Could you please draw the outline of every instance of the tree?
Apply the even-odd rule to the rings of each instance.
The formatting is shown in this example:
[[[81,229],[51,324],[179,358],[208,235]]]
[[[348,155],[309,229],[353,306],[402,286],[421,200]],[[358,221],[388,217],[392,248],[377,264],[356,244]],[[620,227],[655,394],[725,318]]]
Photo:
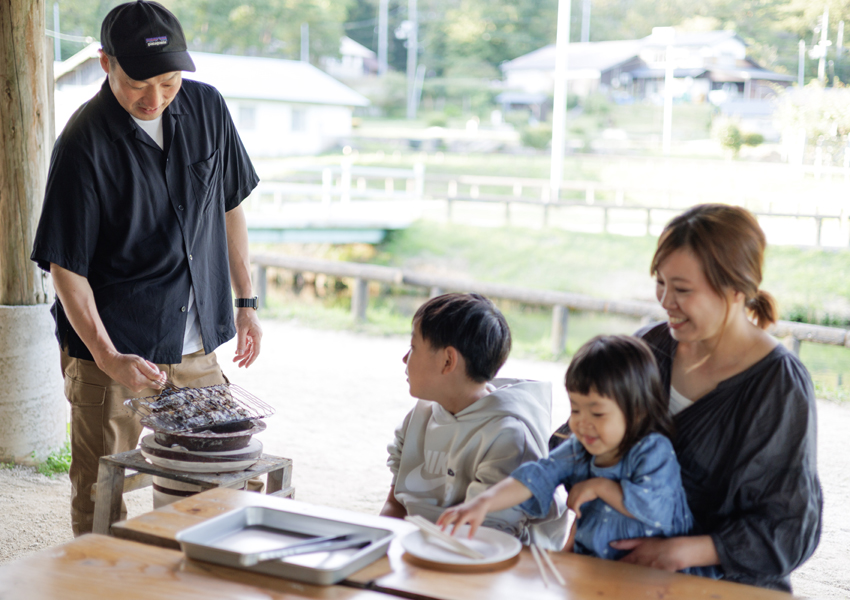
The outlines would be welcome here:
[[[159,0],[181,20],[190,50],[298,59],[300,55],[302,22],[309,24],[310,53],[311,61],[320,56],[338,56],[339,42],[344,32],[343,25],[353,0]],[[123,2],[119,0],[60,0],[60,25],[63,33],[100,39],[100,27],[103,19],[110,10]],[[62,52],[64,59],[80,49],[82,44],[74,42],[63,42]],[[46,20],[48,28],[52,29],[52,13]]]

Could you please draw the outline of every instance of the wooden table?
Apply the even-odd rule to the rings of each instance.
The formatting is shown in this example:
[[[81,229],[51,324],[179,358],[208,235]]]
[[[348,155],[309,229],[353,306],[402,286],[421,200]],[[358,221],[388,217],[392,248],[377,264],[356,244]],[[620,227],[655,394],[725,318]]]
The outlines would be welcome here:
[[[788,594],[727,582],[668,572],[572,554],[552,553],[551,558],[568,584],[564,588],[551,581],[549,588],[544,585],[529,549],[521,551],[518,563],[508,569],[486,573],[462,574],[439,572],[419,567],[407,561],[399,541],[395,540],[391,545],[388,555],[349,577],[344,583],[349,586],[408,598],[446,600],[474,600],[625,599],[646,598],[672,600],[710,599],[715,600],[788,600],[793,597]],[[247,506],[264,506],[331,518],[345,518],[349,511],[227,489],[214,489],[179,501],[150,513],[113,525],[113,534],[119,537],[170,547],[178,547],[174,537],[178,531],[235,508]],[[399,537],[414,529],[411,525],[402,521],[391,520],[390,524]],[[373,520],[377,526],[386,527],[388,520],[357,513],[358,520],[367,524]]]
[[[251,478],[267,473],[266,494],[288,497],[294,496],[294,489],[291,485],[292,467],[291,459],[265,454],[252,466],[244,470],[226,473],[194,473],[167,469],[147,462],[138,448],[127,452],[101,457],[99,461],[98,480],[95,486],[95,503],[93,527],[94,533],[109,534],[112,526],[120,517],[122,495],[127,492],[152,485],[152,476],[157,476],[195,485],[207,489],[240,485]],[[127,468],[137,472],[133,476],[125,477]]]
[[[377,592],[340,586],[318,586],[289,581],[275,577],[188,560],[181,552],[90,533],[68,543],[50,548],[0,567],[0,597],[4,600],[226,600],[296,600],[305,598],[335,600],[387,600],[387,596]]]

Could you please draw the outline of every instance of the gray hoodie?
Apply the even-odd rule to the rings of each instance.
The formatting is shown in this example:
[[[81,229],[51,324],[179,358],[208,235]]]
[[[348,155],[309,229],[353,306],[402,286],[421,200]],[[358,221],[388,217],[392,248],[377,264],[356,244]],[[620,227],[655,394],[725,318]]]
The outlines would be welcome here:
[[[551,383],[512,379],[494,379],[487,387],[491,393],[454,415],[435,402],[419,400],[395,432],[395,439],[388,447],[389,454],[388,465],[393,474],[394,496],[411,515],[420,515],[432,521],[436,520],[445,508],[470,500],[506,477],[521,464],[547,456],[551,417]],[[547,518],[537,522],[535,540],[554,549],[561,549],[566,535],[566,515],[564,498],[560,495]],[[484,524],[510,533],[528,543],[531,522],[518,507],[489,514]]]

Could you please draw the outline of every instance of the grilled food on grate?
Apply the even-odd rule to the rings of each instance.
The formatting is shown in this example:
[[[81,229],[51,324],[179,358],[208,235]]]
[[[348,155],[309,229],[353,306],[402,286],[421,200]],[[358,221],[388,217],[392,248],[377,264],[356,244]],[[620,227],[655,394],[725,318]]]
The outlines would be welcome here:
[[[228,383],[199,388],[180,388],[170,385],[157,396],[129,399],[123,403],[142,417],[141,421],[143,425],[157,431],[173,432],[186,431],[194,431],[266,417],[274,414],[274,409],[254,396],[235,385]]]

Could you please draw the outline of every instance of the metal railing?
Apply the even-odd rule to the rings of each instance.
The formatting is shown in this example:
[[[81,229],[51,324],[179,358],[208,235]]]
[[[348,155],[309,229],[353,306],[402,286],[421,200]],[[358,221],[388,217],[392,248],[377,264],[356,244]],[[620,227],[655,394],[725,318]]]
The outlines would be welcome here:
[[[370,281],[399,285],[406,285],[430,289],[431,296],[450,291],[479,293],[487,297],[552,308],[551,347],[552,354],[559,355],[565,351],[570,310],[604,313],[639,318],[648,322],[666,320],[666,312],[655,302],[603,299],[581,294],[549,290],[542,290],[471,280],[452,278],[385,266],[273,254],[257,254],[252,257],[255,292],[260,299],[260,305],[264,306],[267,293],[267,269],[271,267],[284,269],[296,273],[306,272],[353,279],[351,311],[354,320],[365,320],[368,306]],[[767,331],[781,339],[788,348],[798,354],[801,341],[850,347],[850,330],[838,328],[784,321],[779,321]]]

